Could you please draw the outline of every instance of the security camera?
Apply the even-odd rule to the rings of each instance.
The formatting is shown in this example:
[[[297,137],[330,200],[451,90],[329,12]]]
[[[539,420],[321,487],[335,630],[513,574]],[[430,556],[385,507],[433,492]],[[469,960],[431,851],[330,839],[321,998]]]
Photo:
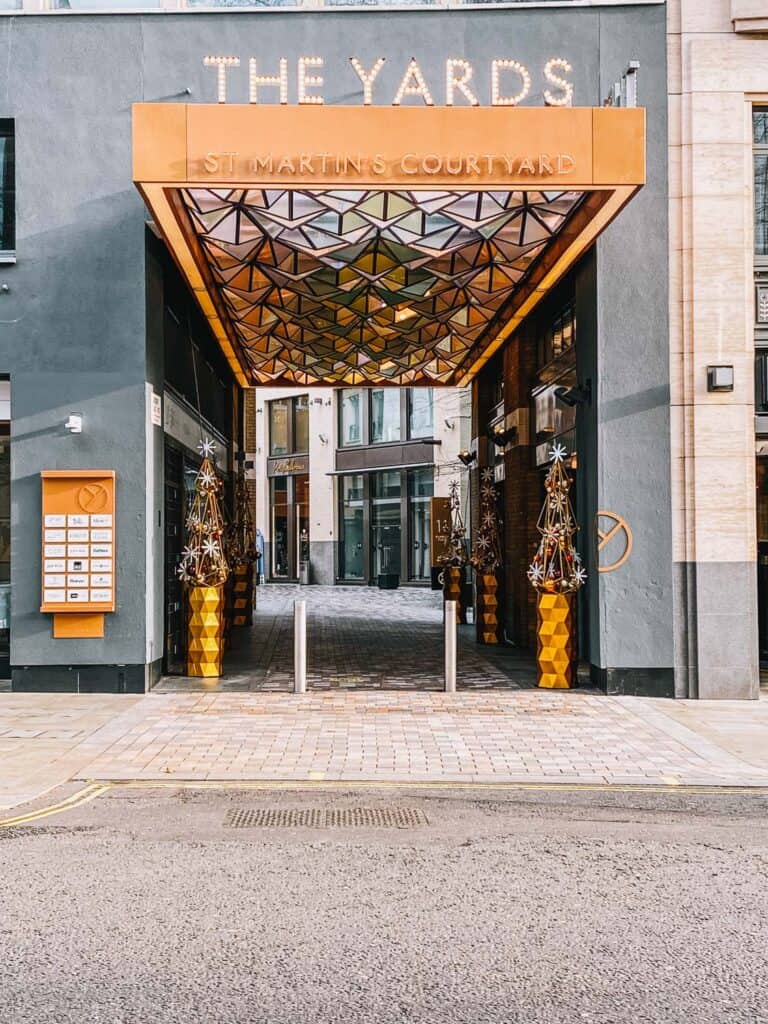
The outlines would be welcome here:
[[[558,387],[553,390],[557,401],[571,408],[591,403],[591,382],[588,380],[583,387],[568,388],[563,386]]]

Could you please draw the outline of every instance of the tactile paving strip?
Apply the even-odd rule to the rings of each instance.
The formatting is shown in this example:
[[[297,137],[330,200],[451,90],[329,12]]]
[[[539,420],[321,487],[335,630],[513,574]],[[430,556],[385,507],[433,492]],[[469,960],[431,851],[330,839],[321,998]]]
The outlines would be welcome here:
[[[234,808],[227,811],[224,822],[225,826],[239,828],[293,828],[297,827],[314,828],[411,828],[429,824],[426,815],[418,809],[391,807],[370,808],[353,807],[336,809],[300,808]]]

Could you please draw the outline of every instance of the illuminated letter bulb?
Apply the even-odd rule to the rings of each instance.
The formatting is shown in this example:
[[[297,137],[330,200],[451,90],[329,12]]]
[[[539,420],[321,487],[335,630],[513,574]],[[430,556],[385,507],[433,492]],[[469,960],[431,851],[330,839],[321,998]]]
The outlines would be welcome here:
[[[491,99],[492,105],[497,106],[518,105],[530,92],[531,81],[530,75],[526,67],[516,60],[506,59],[494,59],[491,65]],[[512,70],[518,73],[522,81],[522,88],[519,93],[511,97],[504,97],[500,95],[500,70]]]
[[[371,105],[372,101],[372,87],[374,81],[385,62],[385,57],[378,58],[370,72],[366,72],[360,61],[355,57],[351,57],[350,61],[355,71],[363,84],[364,95],[363,102],[364,105]]]
[[[217,68],[217,99],[219,103],[226,103],[227,94],[226,88],[227,84],[226,77],[227,69],[231,67],[239,67],[241,58],[232,56],[205,56],[203,62],[205,66]]]
[[[288,62],[286,58],[279,58],[279,74],[274,76],[257,74],[257,63],[254,57],[249,59],[249,102],[253,104],[258,103],[258,86],[274,86],[279,87],[279,101],[282,106],[288,103]]]
[[[322,67],[324,62],[322,58],[314,56],[309,57],[300,57],[298,63],[298,104],[323,104],[324,100],[321,96],[307,94],[306,90],[308,86],[314,86],[319,87],[323,85],[323,76],[311,75],[306,74],[306,67]]]
[[[454,101],[454,89],[458,89],[473,106],[479,105],[479,101],[467,84],[473,76],[473,68],[469,61],[462,59],[447,59],[446,64],[446,106],[452,106]],[[457,77],[456,70],[461,72]]]
[[[543,95],[547,105],[556,106],[571,106],[573,93],[573,84],[566,79],[552,73],[555,68],[566,73],[572,72],[572,65],[565,58],[553,58],[546,63],[544,70],[544,76],[550,83],[563,91],[564,95],[555,95],[549,89],[544,90]]]
[[[426,105],[433,107],[434,103],[418,63],[413,57],[410,61],[393,101],[393,105],[399,105],[404,95],[422,97]]]

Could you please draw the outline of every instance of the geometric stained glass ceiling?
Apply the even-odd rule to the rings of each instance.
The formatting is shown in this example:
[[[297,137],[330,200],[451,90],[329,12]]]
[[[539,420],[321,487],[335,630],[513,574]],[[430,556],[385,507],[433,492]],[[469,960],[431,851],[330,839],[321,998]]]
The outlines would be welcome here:
[[[180,195],[219,297],[257,384],[277,380],[302,384],[440,384],[455,378],[526,274],[556,236],[585,193],[576,191],[417,191],[209,188],[183,188]]]

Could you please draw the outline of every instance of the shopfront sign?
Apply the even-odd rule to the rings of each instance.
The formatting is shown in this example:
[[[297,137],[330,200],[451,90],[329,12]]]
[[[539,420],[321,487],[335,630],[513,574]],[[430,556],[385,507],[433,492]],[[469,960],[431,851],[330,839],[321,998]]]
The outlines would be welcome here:
[[[309,460],[308,456],[292,456],[284,458],[270,458],[267,462],[267,474],[269,477],[307,474],[309,471]]]
[[[115,611],[115,472],[110,470],[52,470],[41,472],[42,492],[41,565],[42,573],[42,592],[41,611],[54,613],[54,636],[103,636],[103,613]],[[62,614],[76,618],[61,620]]]
[[[412,97],[426,106],[435,106],[435,97],[447,106],[464,105],[517,106],[529,96],[535,79],[547,106],[570,106],[573,98],[572,65],[565,57],[552,57],[541,68],[533,68],[513,58],[493,58],[489,66],[490,91],[483,104],[475,79],[475,65],[464,57],[448,57],[444,63],[444,79],[441,83],[429,82],[417,60],[412,58],[398,75],[399,85],[390,100],[391,106],[399,106],[405,97]],[[249,103],[278,102],[282,105],[289,103],[290,85],[294,87],[298,105],[324,105],[323,87],[335,76],[345,75],[362,89],[362,106],[385,102],[389,98],[379,94],[378,77],[388,58],[382,55],[367,64],[354,56],[349,58],[349,64],[335,67],[318,55],[302,56],[294,63],[284,56],[272,59],[271,64],[254,57],[242,58],[238,55],[208,55],[203,58],[204,65],[215,71],[218,103],[227,103],[229,74],[248,64]]]

